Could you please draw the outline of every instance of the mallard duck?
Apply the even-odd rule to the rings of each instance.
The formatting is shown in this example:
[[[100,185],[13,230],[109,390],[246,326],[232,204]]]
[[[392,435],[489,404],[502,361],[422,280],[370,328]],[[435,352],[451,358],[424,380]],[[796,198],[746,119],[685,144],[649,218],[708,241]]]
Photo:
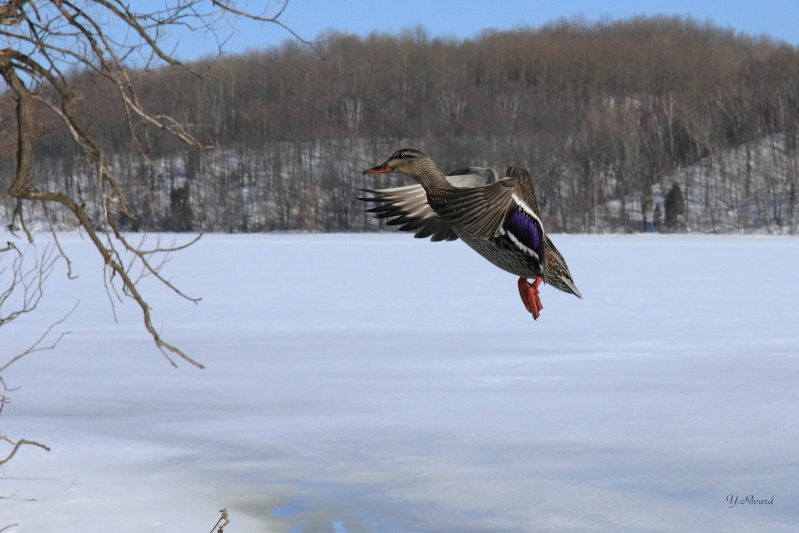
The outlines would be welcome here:
[[[394,153],[385,163],[365,170],[364,174],[399,172],[419,181],[419,185],[364,191],[374,195],[360,200],[381,204],[367,210],[380,218],[388,218],[388,225],[398,225],[402,231],[414,231],[417,238],[429,237],[434,241],[461,239],[493,264],[506,271],[519,276],[518,289],[526,309],[537,320],[542,308],[538,287],[542,281],[560,290],[583,298],[573,281],[565,260],[545,233],[541,222],[532,180],[527,169],[519,166],[509,167],[505,178],[500,179],[497,171],[480,167],[471,167],[455,171],[446,176],[428,156],[415,149],[403,149]]]

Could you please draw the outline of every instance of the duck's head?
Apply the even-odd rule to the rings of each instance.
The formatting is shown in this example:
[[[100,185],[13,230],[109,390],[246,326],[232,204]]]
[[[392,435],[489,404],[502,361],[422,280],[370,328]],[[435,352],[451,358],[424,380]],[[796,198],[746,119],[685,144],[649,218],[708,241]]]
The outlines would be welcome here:
[[[363,171],[364,174],[377,174],[395,172],[403,173],[412,177],[416,177],[425,174],[432,168],[437,168],[434,162],[427,156],[419,150],[405,148],[395,152],[386,162],[382,164]]]

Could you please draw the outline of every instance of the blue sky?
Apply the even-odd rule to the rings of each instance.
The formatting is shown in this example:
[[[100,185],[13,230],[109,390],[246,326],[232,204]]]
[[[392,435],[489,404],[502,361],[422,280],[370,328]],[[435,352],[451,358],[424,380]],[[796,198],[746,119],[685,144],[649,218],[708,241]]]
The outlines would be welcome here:
[[[431,37],[471,38],[486,29],[508,30],[526,26],[537,27],[560,18],[582,16],[591,22],[604,17],[614,20],[640,15],[687,15],[701,22],[710,21],[718,26],[754,36],[766,35],[794,46],[799,45],[799,2],[792,0],[727,1],[717,0],[670,1],[594,0],[414,0],[389,1],[368,0],[291,0],[280,19],[305,39],[312,40],[328,29],[365,36],[372,32],[392,33],[422,25]],[[226,52],[233,53],[280,44],[291,35],[277,26],[236,20],[230,20],[236,30],[225,45]],[[184,60],[213,52],[215,48],[208,38],[205,43],[184,34],[178,52]],[[250,0],[251,7],[258,2]]]

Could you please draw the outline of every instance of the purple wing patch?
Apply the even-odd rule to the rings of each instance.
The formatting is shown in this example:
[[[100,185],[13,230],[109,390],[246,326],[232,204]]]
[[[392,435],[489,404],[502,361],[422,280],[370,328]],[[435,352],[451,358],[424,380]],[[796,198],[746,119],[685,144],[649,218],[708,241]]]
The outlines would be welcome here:
[[[515,241],[531,250],[540,258],[542,254],[542,230],[538,222],[532,219],[520,209],[515,209],[509,218],[505,231],[513,236]]]

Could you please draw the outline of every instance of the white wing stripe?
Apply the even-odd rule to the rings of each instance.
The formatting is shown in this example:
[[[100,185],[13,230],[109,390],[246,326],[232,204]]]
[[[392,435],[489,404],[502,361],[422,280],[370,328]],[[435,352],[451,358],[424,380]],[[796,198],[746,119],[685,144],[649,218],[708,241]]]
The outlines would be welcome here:
[[[527,246],[522,243],[513,233],[505,231],[503,228],[499,228],[499,233],[502,235],[506,235],[517,248],[531,256],[537,260],[540,259],[538,254],[533,250]]]
[[[526,203],[522,200],[515,193],[512,194],[512,198],[518,207],[528,216],[532,219],[536,221],[541,228],[542,234],[544,230],[543,225],[540,219]]]

